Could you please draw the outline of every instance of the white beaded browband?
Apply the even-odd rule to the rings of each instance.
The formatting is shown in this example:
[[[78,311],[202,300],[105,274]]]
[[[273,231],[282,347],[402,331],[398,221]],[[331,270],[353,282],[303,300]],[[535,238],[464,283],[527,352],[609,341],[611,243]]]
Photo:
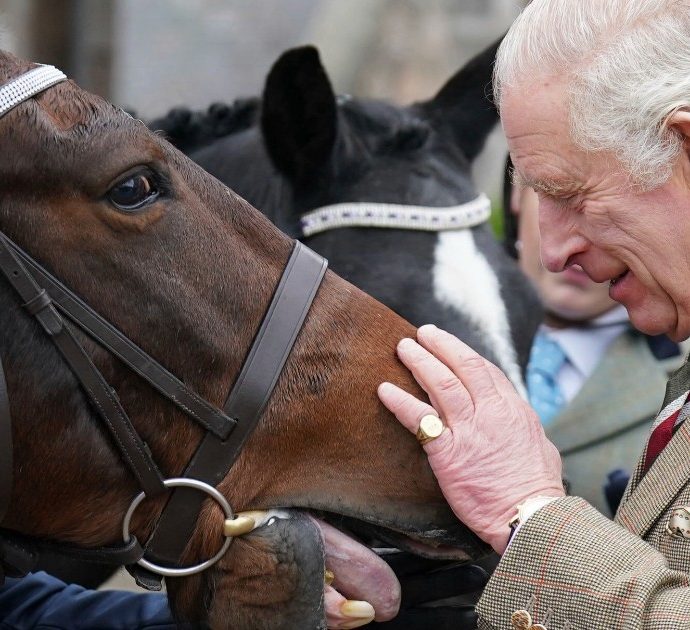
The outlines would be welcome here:
[[[455,206],[445,207],[433,207],[396,204],[361,202],[336,204],[321,207],[304,215],[300,222],[304,237],[335,228],[348,227],[371,227],[431,231],[443,231],[463,229],[480,225],[489,219],[491,212],[490,200],[482,193],[472,201]]]
[[[50,87],[62,81],[67,79],[66,75],[56,68],[49,65],[41,65],[21,75],[5,84],[0,87],[0,118],[17,105]]]

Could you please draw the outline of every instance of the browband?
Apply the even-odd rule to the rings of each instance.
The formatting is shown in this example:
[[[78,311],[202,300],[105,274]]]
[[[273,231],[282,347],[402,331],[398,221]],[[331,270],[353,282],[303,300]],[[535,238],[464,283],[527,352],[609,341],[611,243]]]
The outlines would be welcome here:
[[[482,193],[473,200],[459,205],[447,207],[434,207],[368,202],[355,202],[334,204],[318,208],[303,215],[300,224],[303,236],[307,237],[328,230],[345,227],[370,227],[430,231],[443,231],[463,229],[477,226],[487,221],[491,214],[491,204],[487,196]]]
[[[67,79],[66,75],[56,68],[49,65],[41,65],[0,86],[0,118],[17,105],[50,87]]]

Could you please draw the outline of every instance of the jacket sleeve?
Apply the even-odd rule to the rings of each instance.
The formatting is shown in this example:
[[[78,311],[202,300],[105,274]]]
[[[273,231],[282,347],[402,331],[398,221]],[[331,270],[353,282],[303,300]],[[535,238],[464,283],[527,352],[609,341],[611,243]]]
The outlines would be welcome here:
[[[118,630],[123,629],[170,630],[181,628],[174,623],[165,594],[140,594],[122,591],[99,591],[87,590],[76,585],[68,585],[40,571],[20,579],[6,579],[4,586],[0,587],[0,629],[5,630],[25,630],[29,628],[57,630]]]
[[[478,605],[480,630],[503,630],[512,628],[511,617],[516,610],[528,610],[534,623],[541,623],[549,630],[592,628],[623,628],[627,630],[690,629],[690,591],[688,574],[670,569],[662,553],[625,529],[602,515],[580,497],[565,497],[548,504],[528,519],[515,537],[501,560]]]

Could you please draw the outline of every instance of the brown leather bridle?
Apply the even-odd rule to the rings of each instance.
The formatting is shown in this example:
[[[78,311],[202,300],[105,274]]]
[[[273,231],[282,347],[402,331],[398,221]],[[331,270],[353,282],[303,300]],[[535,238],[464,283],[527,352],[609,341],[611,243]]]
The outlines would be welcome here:
[[[25,310],[39,322],[75,375],[97,414],[103,421],[122,457],[142,489],[125,516],[124,541],[120,546],[91,549],[30,539],[7,530],[0,530],[0,582],[6,575],[21,575],[31,570],[37,552],[47,547],[87,560],[126,565],[140,585],[153,590],[161,589],[161,576],[185,576],[205,570],[221,557],[231,543],[228,536],[222,548],[213,558],[192,567],[176,567],[193,533],[204,500],[210,496],[220,504],[227,519],[233,516],[227,500],[214,487],[226,476],[261,417],[326,271],[327,261],[297,241],[244,363],[222,410],[217,409],[189,388],[84,302],[0,231],[0,270],[21,299]],[[74,335],[74,325],[119,359],[181,410],[205,429],[206,433],[180,479],[164,479],[145,444],[130,421],[117,396]],[[0,86],[0,117],[19,104],[66,78],[61,72],[49,66],[40,66]],[[10,404],[0,360],[0,523],[6,514],[11,496],[13,468]],[[129,518],[142,498],[159,496],[170,488],[175,488],[144,547],[128,532]]]

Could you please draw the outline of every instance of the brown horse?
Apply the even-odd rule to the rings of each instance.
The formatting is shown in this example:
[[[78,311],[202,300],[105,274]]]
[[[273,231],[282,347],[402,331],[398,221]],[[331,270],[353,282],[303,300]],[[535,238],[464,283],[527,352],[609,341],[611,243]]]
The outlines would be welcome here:
[[[0,229],[78,294],[98,312],[205,399],[220,407],[235,379],[291,251],[292,242],[259,213],[134,118],[65,81],[24,102],[0,120]],[[228,552],[213,568],[193,577],[168,580],[171,605],[182,618],[205,621],[218,628],[310,628],[323,626],[324,534],[308,512],[353,517],[401,535],[400,542],[430,554],[442,543],[448,556],[467,558],[478,553],[482,545],[457,522],[442,497],[418,444],[377,401],[376,386],[384,378],[411,390],[410,376],[395,360],[394,346],[401,337],[414,335],[414,328],[379,303],[330,272],[324,280],[259,425],[219,488],[235,510],[287,508],[290,515],[233,542]],[[138,488],[69,369],[35,321],[23,309],[4,277],[0,277],[0,358],[6,369],[12,417],[15,465],[11,504],[1,527],[31,536],[92,546],[121,541],[122,518]],[[179,476],[198,445],[203,431],[87,336],[78,336],[117,394],[166,477]],[[212,556],[222,544],[222,516],[216,504],[207,500],[182,559],[189,564]],[[145,541],[162,509],[162,498],[137,509],[131,530]],[[6,53],[0,53],[0,83],[4,84],[33,66]]]

